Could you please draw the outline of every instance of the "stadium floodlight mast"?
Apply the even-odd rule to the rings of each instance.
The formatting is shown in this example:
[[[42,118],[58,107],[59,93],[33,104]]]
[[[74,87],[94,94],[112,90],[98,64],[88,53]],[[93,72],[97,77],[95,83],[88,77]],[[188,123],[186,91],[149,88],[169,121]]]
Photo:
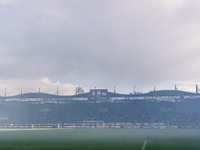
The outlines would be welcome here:
[[[18,94],[23,94],[23,89],[20,89],[20,90],[9,96],[20,95]]]
[[[85,90],[80,84],[79,86],[77,86],[75,91],[75,95],[82,94],[86,91]]]
[[[114,93],[116,93],[116,86],[113,86],[115,87],[109,90],[110,91]],[[96,90],[96,87],[95,88]]]
[[[86,91],[85,90],[81,85],[77,86],[69,95],[73,95],[71,94],[75,95],[82,94]],[[96,88],[96,87],[95,86],[95,88]]]
[[[196,93],[199,93],[200,90],[197,84],[196,86]]]
[[[179,89],[177,87],[175,84],[175,91]]]
[[[52,94],[52,93],[56,95],[59,95],[59,88],[57,88],[57,89],[53,91],[48,93],[48,94]]]
[[[41,89],[39,87],[39,90],[36,90],[30,93],[41,93]]]
[[[6,87],[5,89],[1,95],[2,96],[6,97]]]
[[[116,86],[114,86],[114,93],[116,93]]]

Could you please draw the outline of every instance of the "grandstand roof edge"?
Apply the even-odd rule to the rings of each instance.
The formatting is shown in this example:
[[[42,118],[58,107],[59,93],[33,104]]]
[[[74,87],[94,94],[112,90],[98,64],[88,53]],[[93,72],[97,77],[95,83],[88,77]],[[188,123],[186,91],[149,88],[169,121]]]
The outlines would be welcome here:
[[[172,94],[172,95],[181,94],[187,94],[192,95],[190,94],[195,95],[193,94],[198,95],[200,95],[200,93],[194,93],[185,91],[177,90],[156,90],[158,91],[153,91],[145,93],[139,94],[124,94],[118,93],[108,92],[114,96],[158,96],[162,95],[164,96]]]
[[[187,95],[185,94],[192,95],[200,95],[200,93],[194,93],[185,91],[175,90],[157,90],[159,91],[155,91],[139,94],[125,94],[110,92],[106,92],[110,95],[108,96],[114,97],[121,96],[119,97],[124,96],[163,96],[176,95],[180,94],[178,95]],[[90,94],[90,92],[85,93],[76,95],[55,95],[47,93],[26,93],[18,95],[4,97],[2,96],[0,96],[1,100],[3,98],[3,99],[8,98],[46,98],[53,97],[51,98],[66,97],[88,97]]]

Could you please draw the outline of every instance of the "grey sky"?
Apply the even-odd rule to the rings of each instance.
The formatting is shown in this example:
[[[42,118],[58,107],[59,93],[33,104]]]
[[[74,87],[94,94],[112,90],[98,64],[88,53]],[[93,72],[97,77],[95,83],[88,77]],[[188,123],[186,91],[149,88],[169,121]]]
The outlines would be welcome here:
[[[118,0],[58,0],[18,0],[14,1],[0,0],[0,89],[2,90],[7,87],[12,92],[16,91],[21,88],[25,88],[27,93],[28,92],[42,86],[45,92],[58,86],[63,89],[63,94],[69,94],[75,86],[80,84],[87,89],[95,87],[112,89],[115,84],[117,86],[118,92],[125,93],[131,92],[134,85],[141,91],[151,90],[155,84],[159,89],[167,89],[173,87],[175,83],[183,90],[194,90],[194,85],[199,83],[200,57],[200,1],[196,0],[154,0],[150,1]]]

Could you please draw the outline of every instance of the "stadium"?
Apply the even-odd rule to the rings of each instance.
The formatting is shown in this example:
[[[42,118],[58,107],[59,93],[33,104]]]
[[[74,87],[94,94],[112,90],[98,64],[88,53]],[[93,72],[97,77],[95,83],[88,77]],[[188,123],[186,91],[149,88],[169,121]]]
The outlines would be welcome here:
[[[180,91],[175,88],[175,90],[164,90],[156,91],[140,94],[120,94],[115,92],[110,92],[106,89],[91,89],[90,92],[80,94],[76,92],[76,95],[62,96],[55,94],[41,93],[40,90],[36,93],[22,93],[18,95],[10,96],[5,95],[0,97],[0,128],[7,128],[11,129],[18,128],[140,128],[147,129],[145,128],[156,129],[200,129],[200,96],[198,86],[196,86],[196,93]]]

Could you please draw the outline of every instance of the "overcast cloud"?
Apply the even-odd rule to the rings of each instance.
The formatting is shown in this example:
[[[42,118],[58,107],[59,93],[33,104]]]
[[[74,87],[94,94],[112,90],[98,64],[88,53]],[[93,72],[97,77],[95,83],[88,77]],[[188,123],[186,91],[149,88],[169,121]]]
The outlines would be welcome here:
[[[200,82],[200,0],[153,0],[149,1],[125,0],[64,0],[0,0],[0,90],[9,89],[11,93],[17,91],[22,88],[28,92],[40,87],[45,92],[49,91],[58,87],[62,90],[61,94],[70,94],[77,85],[81,85],[88,90],[95,87],[112,89],[115,84],[121,93],[127,93],[132,91],[134,85],[141,91],[153,90],[149,88],[157,85],[158,89],[167,89],[173,87],[176,83],[180,90],[195,91],[195,85]],[[44,81],[49,81],[47,85]]]

